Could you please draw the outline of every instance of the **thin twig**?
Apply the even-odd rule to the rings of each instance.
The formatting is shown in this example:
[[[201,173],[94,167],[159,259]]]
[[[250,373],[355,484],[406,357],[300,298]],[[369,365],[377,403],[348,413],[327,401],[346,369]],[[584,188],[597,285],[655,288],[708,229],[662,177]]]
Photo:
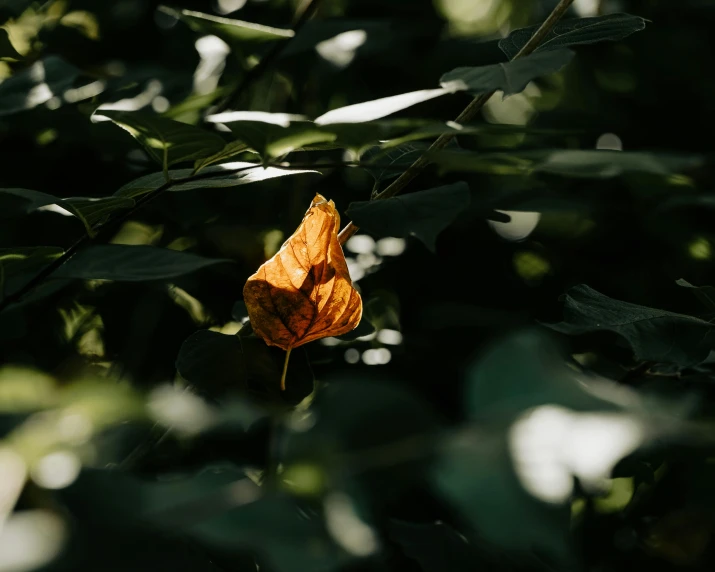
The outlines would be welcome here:
[[[297,35],[307,21],[313,17],[317,10],[321,0],[307,0],[307,3],[300,9],[295,22],[291,29],[295,34],[289,38],[276,41],[269,52],[252,68],[251,68],[231,93],[212,110],[212,113],[219,113],[238,104],[241,98],[248,88],[257,78],[261,77]]]
[[[435,151],[443,149],[455,136],[454,134],[443,134],[437,138],[431,146],[391,184],[380,193],[374,196],[371,200],[380,200],[392,197],[399,193],[415,178],[422,172],[429,163],[428,157]],[[564,15],[574,0],[560,0],[559,3],[530,39],[512,59],[516,59],[531,54],[551,31],[555,25]],[[471,121],[496,91],[492,91],[476,96],[454,121],[461,124]],[[351,221],[339,232],[339,240],[342,245],[360,229]]]

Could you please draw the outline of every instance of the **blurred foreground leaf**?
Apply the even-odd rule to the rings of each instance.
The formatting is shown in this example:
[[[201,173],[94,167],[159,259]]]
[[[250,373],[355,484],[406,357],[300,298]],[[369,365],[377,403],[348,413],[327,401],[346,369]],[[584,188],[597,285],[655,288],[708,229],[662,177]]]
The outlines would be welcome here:
[[[54,97],[62,97],[65,91],[73,86],[75,80],[80,74],[80,70],[73,65],[68,63],[59,56],[52,55],[36,62],[28,68],[21,71],[0,83],[0,116],[10,115],[25,110],[32,109],[49,101]]]
[[[606,179],[633,173],[645,173],[664,176],[698,166],[703,161],[697,156],[656,153],[600,150],[546,150],[520,151],[509,153],[477,153],[465,151],[438,151],[431,154],[432,160],[446,171],[479,172],[513,175],[521,174],[544,173],[568,177]]]

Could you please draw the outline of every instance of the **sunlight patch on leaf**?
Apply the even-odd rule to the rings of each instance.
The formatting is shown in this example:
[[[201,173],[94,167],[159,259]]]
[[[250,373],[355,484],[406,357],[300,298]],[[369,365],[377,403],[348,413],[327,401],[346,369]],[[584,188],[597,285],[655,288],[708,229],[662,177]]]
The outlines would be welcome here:
[[[452,89],[442,88],[416,91],[347,106],[332,110],[315,119],[315,123],[319,125],[326,125],[338,123],[358,123],[372,121],[392,114],[415,105],[453,92]]]

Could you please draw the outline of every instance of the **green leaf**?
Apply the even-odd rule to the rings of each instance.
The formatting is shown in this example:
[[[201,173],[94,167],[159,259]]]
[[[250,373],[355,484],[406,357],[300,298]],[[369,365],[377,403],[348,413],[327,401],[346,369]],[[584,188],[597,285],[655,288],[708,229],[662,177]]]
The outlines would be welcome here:
[[[611,331],[623,337],[632,347],[637,359],[648,361],[673,364],[682,367],[696,365],[706,359],[715,341],[712,334],[713,325],[698,318],[612,299],[585,285],[578,285],[568,290],[565,296],[564,309],[564,320],[556,324],[545,324],[550,328],[566,334],[581,334],[599,331]]]
[[[327,125],[339,123],[359,123],[371,121],[387,116],[425,101],[451,93],[454,90],[442,88],[416,91],[351,105],[331,110],[315,119],[315,123],[319,125]]]
[[[245,143],[265,158],[277,157],[307,145],[318,143],[330,142],[336,139],[335,134],[322,130],[314,123],[301,116],[285,114],[275,114],[260,112],[226,112],[207,117],[209,121],[225,124],[230,128],[234,136]]]
[[[170,178],[175,182],[168,190],[175,192],[204,189],[235,187],[279,177],[308,173],[318,173],[318,171],[270,167],[264,167],[256,163],[233,162],[205,168],[201,174],[201,178],[181,182],[182,179],[190,178],[193,174],[193,169],[180,169],[168,171]],[[136,198],[154,191],[163,186],[166,182],[163,172],[146,175],[128,183],[115,192],[115,196]],[[208,179],[206,175],[215,175]]]
[[[252,334],[251,326],[245,326],[238,335],[229,335],[202,329],[188,337],[181,346],[176,362],[176,367],[181,376],[199,392],[213,399],[222,399],[234,392],[246,394],[257,401],[285,407],[292,403],[298,403],[313,390],[314,378],[308,362],[301,352],[291,357],[288,366],[286,392],[280,392],[280,380],[286,353],[278,348],[267,346],[264,341]]]
[[[0,27],[0,60],[18,60],[22,59],[22,55],[18,53],[10,41],[8,33],[6,29]]]
[[[353,202],[348,206],[347,215],[363,230],[381,237],[389,236],[404,237],[412,235],[420,239],[431,251],[435,250],[436,237],[470,204],[470,193],[468,187],[464,182],[454,184],[377,201]]]
[[[94,235],[93,227],[98,224],[104,222],[114,211],[129,209],[133,207],[135,203],[131,198],[117,197],[96,198],[76,197],[71,197],[63,200],[58,204],[71,212],[81,220],[90,236]]]
[[[95,112],[95,116],[106,117],[129,133],[144,147],[148,154],[162,166],[167,167],[177,163],[189,161],[213,155],[221,151],[225,145],[223,138],[218,135],[191,125],[143,112],[132,112],[100,109]]]
[[[438,491],[460,512],[475,531],[486,541],[507,550],[528,553],[536,550],[559,563],[559,569],[570,569],[572,556],[569,538],[570,511],[568,505],[548,505],[533,498],[524,490],[512,467],[505,435],[499,432],[485,430],[477,437],[457,439],[445,445],[434,466],[432,477]]]
[[[226,144],[222,150],[210,156],[195,161],[194,168],[194,173],[198,173],[203,168],[212,164],[217,163],[246,151],[248,147],[243,141],[233,141]]]
[[[243,45],[249,43],[260,43],[291,38],[295,35],[292,30],[276,28],[239,20],[221,17],[184,9],[178,10],[165,6],[160,6],[159,10],[175,17],[186,23],[192,30],[203,35],[215,35],[231,45]]]
[[[374,147],[367,150],[361,157],[361,163],[365,169],[370,173],[375,180],[376,184],[389,180],[398,176],[403,172],[417,159],[426,151],[429,145],[416,143],[407,143],[384,150],[379,147]]]
[[[351,149],[361,154],[367,147],[377,145],[386,140],[409,133],[416,128],[431,123],[424,120],[403,118],[403,119],[378,120],[365,123],[332,123],[321,126],[321,130],[335,134],[334,144],[342,147]]]
[[[29,213],[43,206],[54,204],[58,204],[62,200],[49,194],[27,189],[13,188],[7,189],[0,189],[0,218],[5,219],[12,218]]]
[[[26,247],[4,248],[0,249],[0,267],[5,279],[12,276],[33,272],[37,270],[61,256],[64,252],[63,248],[55,247],[42,246],[40,247]]]
[[[71,88],[75,80],[80,74],[80,70],[57,56],[53,55],[36,62],[28,68],[21,71],[0,83],[0,116],[10,115],[25,110],[32,109],[47,102],[54,97],[62,97],[65,90]]]
[[[675,283],[679,286],[691,289],[697,298],[710,310],[715,310],[715,287],[709,286],[696,286],[683,279],[678,279]]]
[[[550,152],[543,160],[534,166],[534,171],[566,176],[589,178],[610,178],[632,173],[646,173],[665,176],[698,166],[702,161],[700,157],[689,155],[680,155],[660,153],[612,151],[608,150],[560,150]]]
[[[167,184],[164,172],[158,172],[140,177],[124,185],[113,194],[117,197],[126,197],[134,199],[154,191]],[[194,173],[193,169],[179,169],[169,171],[169,177],[174,181],[189,177]]]
[[[285,436],[283,462],[287,472],[294,466],[310,466],[330,484],[339,490],[348,490],[363,486],[370,488],[375,502],[393,500],[415,483],[420,484],[434,444],[441,434],[442,422],[428,402],[396,384],[386,381],[351,376],[325,386],[315,393],[310,407],[306,412],[314,423],[306,430],[289,430]],[[319,485],[314,492],[321,493]]]
[[[467,371],[466,410],[472,423],[445,443],[434,469],[433,478],[438,489],[472,525],[482,538],[506,549],[544,552],[568,569],[574,565],[573,545],[569,537],[570,502],[576,476],[584,490],[597,491],[619,460],[632,452],[648,440],[649,429],[663,423],[657,408],[645,403],[630,389],[580,371],[577,367],[568,365],[560,349],[551,338],[536,329],[518,332],[496,343],[471,365]],[[582,452],[585,438],[599,443],[600,451],[590,450],[587,463]]]
[[[445,171],[470,172],[479,172],[508,175],[527,175],[537,173],[544,173],[569,177],[606,179],[636,173],[642,173],[665,176],[698,166],[703,161],[700,157],[689,155],[664,154],[647,152],[636,152],[601,150],[588,150],[547,149],[507,153],[478,153],[466,151],[452,151],[444,150],[431,153],[430,159]]]
[[[617,41],[645,28],[645,19],[625,13],[617,13],[597,17],[563,20],[558,22],[551,30],[535,51],[540,52],[578,45],[591,44],[603,41]],[[540,26],[534,26],[515,30],[506,37],[499,41],[499,46],[509,59],[513,58],[530,39]]]
[[[565,361],[563,352],[551,337],[538,330],[524,330],[494,344],[467,369],[467,388],[464,401],[469,418],[476,421],[487,419],[509,420],[534,407],[551,404],[581,411],[596,410],[612,410],[616,406],[606,397],[617,396],[616,385],[606,384],[598,397],[587,390],[589,381],[598,384],[600,380],[589,380],[585,373],[581,375]]]
[[[398,146],[411,141],[435,137],[445,134],[457,136],[478,135],[524,134],[538,136],[554,136],[581,135],[582,131],[574,129],[557,129],[539,128],[522,125],[515,125],[480,123],[462,125],[451,121],[446,123],[432,122],[427,122],[406,134],[389,137],[382,136],[380,140],[390,139],[382,143],[381,147],[386,149]]]
[[[502,89],[504,96],[515,94],[524,90],[529,82],[541,76],[556,72],[571,61],[574,54],[571,50],[565,49],[535,53],[525,57],[509,62],[477,67],[459,67],[445,74],[439,79],[442,87],[451,91],[466,91],[473,95],[477,95]]]
[[[68,278],[89,280],[94,279],[121,281],[134,281],[163,280],[184,275],[215,264],[231,262],[225,259],[212,259],[185,252],[143,245],[137,246],[106,244],[108,245],[91,245],[81,250],[55,272],[55,278]]]
[[[348,554],[340,549],[326,533],[323,518],[313,511],[302,510],[295,500],[283,493],[264,497],[259,500],[235,509],[226,511],[215,518],[203,520],[190,528],[190,535],[210,545],[229,550],[250,549],[258,552],[260,558],[266,560],[272,570],[279,572],[304,572],[310,570],[329,572],[333,570],[341,570],[350,559]]]
[[[90,237],[94,235],[93,226],[102,221],[110,214],[116,210],[130,208],[135,204],[131,198],[117,198],[113,197],[101,198],[73,197],[63,199],[41,192],[24,189],[0,189],[0,204],[3,208],[0,212],[0,217],[9,218],[31,212],[43,206],[54,204],[62,207],[79,219],[84,225]]]

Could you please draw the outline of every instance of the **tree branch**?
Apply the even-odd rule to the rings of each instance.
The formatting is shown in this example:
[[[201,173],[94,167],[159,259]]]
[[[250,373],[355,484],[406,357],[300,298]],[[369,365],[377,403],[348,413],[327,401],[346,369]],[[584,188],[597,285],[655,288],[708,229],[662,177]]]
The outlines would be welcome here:
[[[454,134],[443,134],[435,140],[431,146],[391,184],[380,193],[375,196],[370,200],[380,200],[392,197],[399,193],[414,179],[422,172],[429,163],[427,156],[435,151],[443,149],[455,136]],[[574,0],[561,0],[555,8],[534,34],[515,56],[514,59],[526,56],[532,53],[549,33],[570,7]],[[471,121],[478,113],[496,91],[493,91],[476,96],[454,121],[461,124]],[[360,229],[351,220],[340,232],[338,236],[341,246]]]

